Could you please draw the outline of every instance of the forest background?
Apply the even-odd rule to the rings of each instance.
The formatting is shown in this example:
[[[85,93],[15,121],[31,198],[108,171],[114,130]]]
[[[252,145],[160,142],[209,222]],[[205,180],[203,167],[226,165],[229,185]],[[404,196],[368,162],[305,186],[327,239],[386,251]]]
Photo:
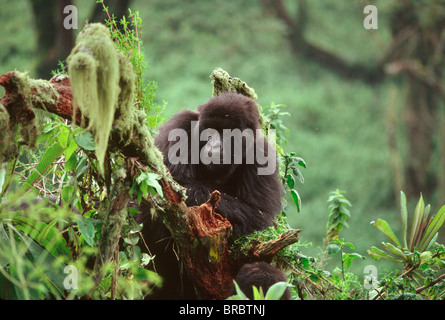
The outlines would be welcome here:
[[[354,243],[356,251],[368,259],[354,264],[359,270],[372,262],[365,250],[385,239],[370,223],[380,218],[387,220],[398,233],[400,190],[407,193],[411,212],[421,193],[426,203],[431,203],[434,213],[445,203],[444,133],[443,78],[443,30],[436,27],[445,18],[445,7],[442,1],[303,1],[241,0],[217,1],[133,0],[116,3],[116,15],[129,6],[140,13],[143,23],[142,38],[148,65],[145,75],[146,80],[157,82],[156,101],[165,108],[162,115],[164,119],[185,108],[194,109],[212,96],[209,74],[218,66],[247,82],[257,92],[260,105],[282,104],[290,115],[282,118],[284,125],[290,130],[284,150],[295,153],[306,161],[307,168],[303,169],[304,183],[295,185],[302,200],[301,212],[289,201],[287,211],[289,225],[303,230],[299,242],[313,244],[306,248],[308,254],[316,254],[323,245],[328,215],[327,199],[331,191],[341,189],[352,204],[348,228],[343,228],[342,237]],[[60,18],[42,20],[49,11],[46,1],[0,1],[0,21],[3,27],[0,50],[0,74],[13,70],[28,71],[31,77],[49,79],[59,60],[64,60],[71,50],[69,42],[95,12],[97,5],[95,1],[70,1],[78,8],[79,28],[71,38],[64,37]],[[365,30],[363,8],[372,3],[378,10],[378,30]],[[274,3],[286,4],[282,12],[276,10]],[[428,71],[417,73],[417,61]],[[438,45],[429,51],[429,39]],[[41,21],[53,21],[55,25],[49,26]],[[398,38],[404,30],[406,39]],[[99,15],[95,19],[105,19]]]

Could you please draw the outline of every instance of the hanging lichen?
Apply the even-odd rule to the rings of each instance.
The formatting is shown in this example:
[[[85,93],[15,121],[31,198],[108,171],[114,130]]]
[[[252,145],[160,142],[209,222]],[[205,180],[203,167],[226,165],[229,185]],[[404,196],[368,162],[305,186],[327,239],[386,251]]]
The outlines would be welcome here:
[[[120,93],[118,99],[118,108],[115,115],[114,127],[120,131],[122,141],[129,141],[132,135],[135,118],[133,107],[135,100],[136,84],[135,86],[136,76],[132,65],[129,61],[128,58],[119,53],[119,79]]]
[[[147,116],[143,111],[135,109],[134,112],[134,125],[138,127],[135,131],[133,138],[135,139],[136,144],[141,145],[143,152],[148,163],[151,163],[156,169],[157,173],[164,175],[167,173],[165,165],[163,163],[163,156],[159,149],[155,147],[153,135],[148,128],[146,124],[146,120]]]
[[[95,151],[99,164],[99,171],[103,176],[104,172],[104,160],[108,144],[109,137],[113,122],[118,100],[118,96],[120,92],[119,81],[119,58],[108,29],[103,24],[87,24],[77,38],[75,46],[67,60],[68,72],[70,79],[74,103],[73,114],[76,114],[76,109],[79,108],[84,118],[88,118],[88,126],[83,119],[82,125],[94,133],[96,147]]]

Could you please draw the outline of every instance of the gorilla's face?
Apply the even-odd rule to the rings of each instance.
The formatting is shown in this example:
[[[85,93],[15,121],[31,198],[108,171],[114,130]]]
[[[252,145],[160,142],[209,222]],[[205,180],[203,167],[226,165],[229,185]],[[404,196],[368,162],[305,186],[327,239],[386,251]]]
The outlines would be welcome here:
[[[229,130],[225,131],[208,127],[201,131],[200,138],[200,172],[206,177],[216,183],[219,184],[229,181],[236,171],[239,166],[244,161],[234,161],[240,156],[244,160],[244,155],[242,150],[237,150],[234,143],[234,139],[228,135]]]
[[[205,105],[199,107],[200,112],[198,124],[196,128],[199,132],[200,167],[199,171],[202,176],[201,177],[219,184],[224,183],[236,178],[237,169],[242,165],[253,165],[255,157],[254,153],[255,131],[259,125],[259,115],[256,106],[253,101],[245,97],[236,97],[239,99],[233,102],[229,95],[227,99],[212,99]]]

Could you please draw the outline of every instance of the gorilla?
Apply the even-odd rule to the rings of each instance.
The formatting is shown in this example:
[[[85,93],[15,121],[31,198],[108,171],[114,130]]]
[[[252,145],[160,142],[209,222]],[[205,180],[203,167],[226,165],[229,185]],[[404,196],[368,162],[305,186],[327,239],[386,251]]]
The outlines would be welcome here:
[[[187,190],[186,205],[191,206],[200,205],[208,200],[215,189],[221,193],[221,198],[215,210],[229,220],[232,225],[232,235],[233,239],[273,225],[275,216],[282,211],[283,188],[278,175],[278,168],[275,150],[265,139],[261,132],[261,123],[259,111],[255,101],[241,94],[235,93],[222,93],[197,108],[197,112],[186,110],[171,117],[160,129],[154,143],[164,155],[164,162],[175,180]],[[181,266],[174,252],[174,245],[169,232],[159,219],[146,213],[142,218],[143,226],[142,234],[152,254],[156,255],[155,262],[156,271],[164,278],[163,288],[155,288],[150,298],[157,299],[196,299],[193,287],[186,275],[181,273]],[[274,283],[286,280],[281,271],[267,264],[245,265],[236,278],[242,290],[247,294],[253,285],[263,288],[264,293]],[[288,290],[284,297],[289,297]]]

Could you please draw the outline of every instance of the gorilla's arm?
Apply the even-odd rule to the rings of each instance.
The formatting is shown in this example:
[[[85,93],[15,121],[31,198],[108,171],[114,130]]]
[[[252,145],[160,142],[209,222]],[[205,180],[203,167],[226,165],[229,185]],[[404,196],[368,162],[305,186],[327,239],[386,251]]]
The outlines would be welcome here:
[[[187,180],[194,180],[194,174],[193,167],[190,163],[190,152],[188,155],[188,163],[184,163],[172,164],[168,156],[170,148],[175,145],[183,145],[183,147],[190,151],[190,145],[189,139],[192,137],[192,130],[191,126],[193,121],[198,121],[198,113],[189,110],[185,110],[171,117],[160,129],[159,133],[155,139],[155,144],[163,154],[164,158],[164,163],[170,171],[173,177],[179,182],[178,179]],[[169,133],[177,129],[184,130],[185,136],[182,136],[183,140],[177,139],[177,141],[168,141]]]
[[[275,216],[281,209],[281,202],[275,199],[281,199],[282,191],[282,187],[276,176],[264,176],[252,183],[252,187],[245,191],[241,190],[225,190],[224,186],[211,185],[197,181],[177,181],[187,189],[187,197],[186,204],[189,206],[196,205],[200,205],[208,200],[215,189],[221,192],[221,199],[217,206],[216,211],[229,220],[232,224],[235,237],[251,233],[273,225],[273,220]]]
[[[260,230],[272,225],[272,219],[262,219],[257,217],[262,214],[256,207],[246,203],[240,199],[226,193],[221,193],[221,198],[217,206],[216,211],[229,220],[232,224],[234,235],[238,236],[251,233],[256,230]],[[189,206],[200,205],[208,200],[212,192],[217,189],[213,187],[201,184],[198,185],[196,184],[183,185],[187,190],[187,197],[186,204]]]

